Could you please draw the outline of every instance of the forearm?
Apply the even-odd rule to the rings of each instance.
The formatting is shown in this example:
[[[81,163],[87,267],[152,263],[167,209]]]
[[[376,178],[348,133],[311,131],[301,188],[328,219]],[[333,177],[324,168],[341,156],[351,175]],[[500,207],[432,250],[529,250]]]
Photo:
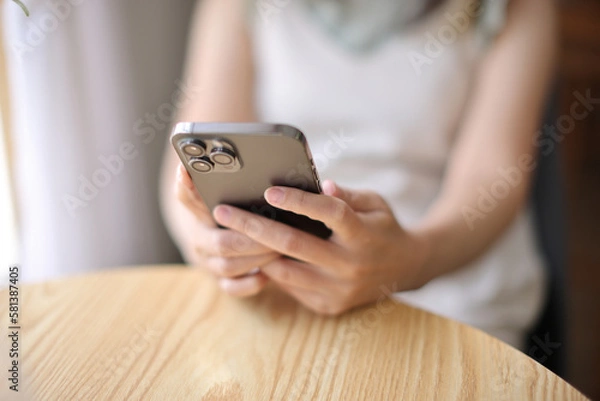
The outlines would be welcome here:
[[[253,76],[250,40],[246,30],[244,0],[204,0],[197,6],[192,19],[192,28],[190,32],[186,64],[185,81],[191,86],[199,89],[198,93],[179,110],[175,121],[250,121],[255,120],[253,106]],[[165,149],[161,177],[161,207],[164,220],[171,235],[180,248],[185,248],[191,233],[190,219],[194,217],[175,195],[176,168],[179,162],[176,154],[168,142]]]
[[[554,10],[552,4],[545,0],[513,0],[510,6],[505,30],[489,52],[481,67],[472,98],[447,167],[446,175],[439,196],[418,226],[414,228],[414,233],[427,244],[428,256],[422,270],[424,283],[433,278],[460,268],[480,257],[500,237],[526,204],[538,149],[534,145],[548,85],[553,75],[553,64],[556,52]]]
[[[421,284],[441,275],[454,271],[474,261],[488,250],[514,221],[516,217],[526,204],[530,187],[531,173],[513,165],[511,182],[506,181],[506,178],[498,174],[494,180],[474,182],[470,191],[459,196],[443,195],[436,201],[426,216],[412,232],[424,242],[426,251],[425,263],[422,267]]]

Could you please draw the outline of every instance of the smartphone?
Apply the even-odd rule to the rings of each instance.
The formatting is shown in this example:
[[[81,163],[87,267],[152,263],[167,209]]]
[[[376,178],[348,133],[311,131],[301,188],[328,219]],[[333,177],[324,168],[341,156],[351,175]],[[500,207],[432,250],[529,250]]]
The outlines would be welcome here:
[[[332,231],[323,223],[298,214],[276,208],[268,204],[264,198],[264,191],[271,186],[284,186],[297,188],[312,193],[321,193],[320,181],[305,137],[301,131],[289,125],[256,123],[216,123],[182,122],[176,125],[171,136],[172,145],[189,173],[198,192],[211,212],[218,204],[229,204],[289,225],[322,238],[328,238]]]

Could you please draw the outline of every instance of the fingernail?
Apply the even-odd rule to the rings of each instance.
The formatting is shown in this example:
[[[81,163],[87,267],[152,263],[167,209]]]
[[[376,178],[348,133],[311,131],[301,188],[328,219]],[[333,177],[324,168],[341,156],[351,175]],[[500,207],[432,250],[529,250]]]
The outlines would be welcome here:
[[[334,182],[330,180],[325,180],[322,185],[323,194],[330,196],[332,197],[336,190],[336,186]]]
[[[268,189],[265,193],[265,197],[268,202],[272,204],[280,204],[284,196],[284,191],[278,188],[273,187]]]
[[[231,211],[229,207],[221,205],[214,209],[214,216],[218,223],[225,224],[229,221],[231,215]]]

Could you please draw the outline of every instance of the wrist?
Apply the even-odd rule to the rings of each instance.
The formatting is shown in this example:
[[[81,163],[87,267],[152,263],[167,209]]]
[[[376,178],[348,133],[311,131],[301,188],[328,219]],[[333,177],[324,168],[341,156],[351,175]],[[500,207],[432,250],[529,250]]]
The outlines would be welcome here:
[[[431,263],[433,252],[432,238],[424,232],[416,231],[407,232],[411,239],[411,247],[408,249],[412,256],[412,269],[414,273],[409,290],[415,290],[421,288],[436,276],[432,271]]]

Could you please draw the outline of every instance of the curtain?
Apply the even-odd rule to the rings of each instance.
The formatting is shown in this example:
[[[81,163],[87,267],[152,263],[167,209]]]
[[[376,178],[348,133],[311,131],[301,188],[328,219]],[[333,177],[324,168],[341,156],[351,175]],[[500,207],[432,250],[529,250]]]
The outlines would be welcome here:
[[[8,267],[10,263],[14,263],[18,261],[18,250],[16,238],[16,226],[14,206],[12,172],[12,143],[10,134],[11,130],[10,107],[8,91],[8,78],[6,68],[6,51],[2,34],[0,30],[0,169],[0,245],[2,249],[0,253],[0,262],[2,266]],[[0,21],[2,17],[2,10],[0,7]],[[2,281],[9,277],[5,276]]]
[[[117,266],[164,263],[178,261],[179,257],[162,224],[158,203],[158,181],[161,159],[174,109],[190,90],[180,80],[189,18],[194,1],[190,0],[26,0],[31,16],[26,17],[21,9],[11,1],[4,1],[2,26],[7,52],[8,90],[11,99],[12,147],[16,199],[19,211],[22,276],[27,282]]]

